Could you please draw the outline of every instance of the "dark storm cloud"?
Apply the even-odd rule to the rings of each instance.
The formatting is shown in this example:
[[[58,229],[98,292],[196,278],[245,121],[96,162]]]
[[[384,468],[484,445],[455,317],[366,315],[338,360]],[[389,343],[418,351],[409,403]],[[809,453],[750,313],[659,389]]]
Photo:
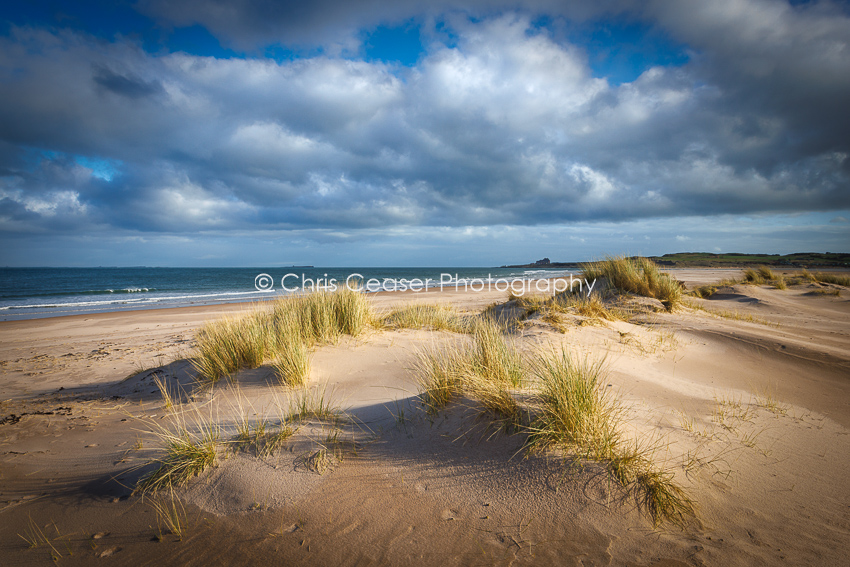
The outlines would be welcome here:
[[[703,80],[722,89],[723,97],[717,103],[735,110],[737,117],[729,126],[741,143],[729,151],[731,161],[736,154],[741,167],[772,165],[759,151],[759,146],[779,128],[785,129],[786,143],[776,148],[778,161],[793,159],[803,152],[811,154],[834,151],[847,152],[850,148],[850,117],[844,101],[850,92],[850,23],[846,6],[827,2],[808,3],[794,7],[785,2],[754,0],[746,2],[702,2],[686,0],[674,2],[656,2],[651,9],[652,16],[674,36],[692,47],[699,55],[693,59],[693,72]]]
[[[633,3],[621,0],[600,0],[594,3],[566,2],[559,0],[533,0],[520,3],[508,0],[468,0],[461,2],[450,0],[397,0],[393,2],[382,0],[316,0],[309,2],[294,0],[189,0],[182,2],[163,0],[140,0],[136,7],[143,13],[155,18],[164,25],[183,26],[202,24],[224,43],[245,50],[257,49],[269,44],[305,46],[320,46],[326,49],[344,49],[352,47],[360,30],[386,23],[396,23],[412,18],[438,18],[448,11],[460,11],[480,17],[488,17],[506,11],[521,10],[583,19],[602,14],[613,14],[622,12]]]
[[[93,70],[93,81],[102,88],[113,93],[133,99],[138,99],[148,97],[159,93],[163,90],[161,84],[157,81],[146,82],[136,77],[123,75],[115,72],[103,66],[95,66]]]
[[[525,4],[522,12],[505,11],[500,3],[470,3],[467,12],[440,12],[437,5],[367,3],[143,3],[143,9],[173,26],[200,22],[223,41],[252,48],[270,42],[322,41],[356,51],[358,28],[422,13],[439,14],[442,27],[423,17],[423,35],[436,39],[448,25],[456,39],[450,45],[431,40],[416,67],[410,69],[328,55],[277,62],[260,57],[221,59],[178,53],[147,53],[129,41],[106,42],[70,32],[17,28],[0,41],[0,200],[2,230],[126,230],[167,232],[321,229],[338,230],[413,226],[534,225],[699,215],[836,210],[850,206],[847,113],[840,110],[850,96],[849,19],[830,5],[793,8],[782,3],[751,0],[747,2],[609,4],[595,11],[565,11],[555,3]],[[587,50],[531,23],[536,9],[583,20],[617,12],[652,23],[692,48],[690,62],[680,67],[652,67],[632,82],[616,85],[592,75]]]

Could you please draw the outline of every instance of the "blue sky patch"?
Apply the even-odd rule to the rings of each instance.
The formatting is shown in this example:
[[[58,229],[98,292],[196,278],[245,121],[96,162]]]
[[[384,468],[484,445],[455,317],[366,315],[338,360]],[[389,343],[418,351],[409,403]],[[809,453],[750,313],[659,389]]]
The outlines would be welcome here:
[[[571,28],[566,34],[569,42],[583,47],[588,55],[588,63],[595,77],[607,79],[611,85],[616,85],[632,82],[649,69],[656,66],[682,66],[689,61],[688,46],[674,41],[661,31],[645,23],[620,19],[599,20],[590,24]],[[538,27],[549,27],[549,22],[544,19],[535,22]]]
[[[192,26],[173,29],[167,41],[167,47],[170,52],[182,51],[193,55],[220,58],[230,58],[240,56],[235,51],[222,47],[219,41],[204,27],[196,24]]]
[[[399,63],[404,66],[414,67],[425,50],[421,40],[421,26],[412,22],[395,27],[381,26],[366,34],[363,43],[363,50],[367,59],[381,61],[387,63]]]
[[[106,181],[112,181],[115,176],[119,174],[120,161],[103,159],[81,156],[76,156],[75,163],[92,170],[92,175]]]

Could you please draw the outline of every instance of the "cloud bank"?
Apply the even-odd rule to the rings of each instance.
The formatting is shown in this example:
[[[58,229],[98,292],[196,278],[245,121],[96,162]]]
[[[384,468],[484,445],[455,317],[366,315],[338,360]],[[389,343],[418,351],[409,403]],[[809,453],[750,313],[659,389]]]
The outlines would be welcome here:
[[[175,4],[152,0],[139,3],[138,10],[164,27],[202,25],[226,47],[241,50],[239,57],[219,58],[163,49],[152,53],[131,37],[102,38],[55,26],[10,25],[0,45],[0,232],[23,243],[25,235],[238,234],[248,231],[322,231],[343,235],[392,229],[567,226],[573,223],[624,223],[653,219],[841,211],[850,210],[850,115],[844,107],[850,98],[850,17],[842,6],[826,2],[796,6],[769,0],[610,2],[591,10],[544,2],[515,6],[500,2],[434,3],[333,2],[292,3],[200,1]],[[683,48],[682,65],[649,65],[628,82],[616,82],[593,69],[594,50],[575,32],[620,21],[633,22]],[[418,25],[424,51],[411,67],[362,56],[367,30],[403,22]],[[313,52],[284,58],[263,54],[268,45],[303,47]]]

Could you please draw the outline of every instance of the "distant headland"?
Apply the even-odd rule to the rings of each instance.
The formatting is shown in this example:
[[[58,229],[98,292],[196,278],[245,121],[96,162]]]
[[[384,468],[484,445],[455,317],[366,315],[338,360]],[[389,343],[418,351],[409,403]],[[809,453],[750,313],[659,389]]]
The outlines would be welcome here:
[[[774,254],[760,254],[688,252],[647,257],[661,266],[672,267],[739,267],[757,265],[800,268],[846,267],[850,265],[850,253],[796,253],[784,255]],[[581,263],[577,262],[553,262],[547,257],[532,263],[500,266],[504,268],[564,268],[575,269],[579,268]]]
[[[549,258],[544,258],[533,263],[517,265],[504,265],[500,268],[566,268],[575,269],[579,268],[580,264],[576,262],[551,262]]]

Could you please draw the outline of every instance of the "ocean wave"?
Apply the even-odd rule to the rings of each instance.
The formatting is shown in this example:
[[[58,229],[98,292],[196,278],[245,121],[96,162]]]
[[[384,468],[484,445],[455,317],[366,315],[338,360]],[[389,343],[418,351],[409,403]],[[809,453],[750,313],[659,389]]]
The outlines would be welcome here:
[[[16,293],[13,291],[6,291],[0,298],[6,300],[22,300],[43,297],[57,297],[80,296],[115,294],[121,294],[152,293],[158,291],[157,288],[149,287],[126,287],[124,288],[110,288],[86,290],[68,291],[52,291],[34,292]]]
[[[566,274],[572,273],[568,271],[560,269],[529,269],[523,271],[523,275],[531,276],[538,275],[543,275],[543,274],[551,276]]]
[[[251,291],[247,292],[231,292],[207,294],[173,295],[154,297],[143,297],[136,299],[115,299],[96,301],[84,301],[59,303],[24,304],[0,306],[0,311],[8,310],[31,309],[46,309],[91,307],[111,305],[123,305],[130,304],[137,305],[155,303],[165,303],[182,300],[194,300],[214,298],[241,297],[252,295],[268,295],[268,292],[256,291]]]

